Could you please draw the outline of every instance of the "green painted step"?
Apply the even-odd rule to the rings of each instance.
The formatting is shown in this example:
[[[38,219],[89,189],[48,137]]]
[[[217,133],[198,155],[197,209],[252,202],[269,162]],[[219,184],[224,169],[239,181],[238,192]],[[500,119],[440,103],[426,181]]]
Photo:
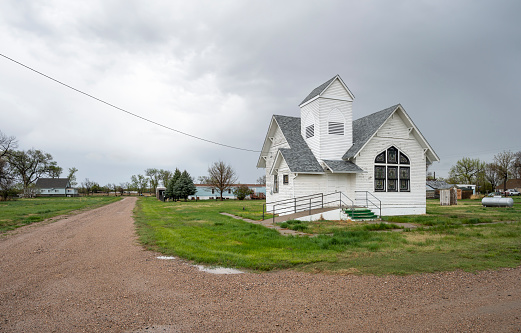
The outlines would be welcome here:
[[[367,209],[362,209],[358,208],[353,210],[349,209],[345,209],[344,211],[351,219],[358,220],[373,220],[378,218],[378,216],[374,214],[371,210]]]

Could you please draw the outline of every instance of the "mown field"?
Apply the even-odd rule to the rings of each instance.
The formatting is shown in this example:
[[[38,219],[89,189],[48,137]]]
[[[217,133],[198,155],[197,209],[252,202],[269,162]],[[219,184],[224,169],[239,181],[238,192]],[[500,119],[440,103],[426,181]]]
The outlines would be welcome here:
[[[11,201],[0,201],[0,233],[33,223],[40,222],[52,217],[69,213],[78,210],[90,209],[114,202],[121,199],[120,197],[104,197],[98,196],[94,197],[90,196],[88,197],[43,197],[27,199],[19,199]]]
[[[135,211],[135,219],[140,240],[148,249],[211,265],[245,268],[256,270],[290,269],[337,274],[408,274],[460,269],[471,271],[519,266],[521,262],[521,200],[516,198],[515,208],[483,208],[478,200],[460,200],[458,206],[440,207],[438,200],[428,201],[428,214],[421,216],[389,217],[385,219],[391,223],[406,222],[416,224],[418,228],[402,230],[402,232],[389,232],[389,225],[324,221],[301,224],[300,229],[316,235],[312,237],[281,236],[277,231],[224,216],[219,212],[225,212],[253,219],[261,219],[263,201],[239,201],[161,202],[151,198],[140,198]]]

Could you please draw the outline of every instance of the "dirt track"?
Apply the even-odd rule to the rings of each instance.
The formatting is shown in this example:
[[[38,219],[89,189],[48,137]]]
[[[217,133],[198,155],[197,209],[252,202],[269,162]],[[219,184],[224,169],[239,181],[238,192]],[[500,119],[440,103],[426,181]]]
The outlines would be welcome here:
[[[159,260],[156,253],[145,251],[137,244],[131,214],[136,198],[127,198],[121,201],[49,224],[29,227],[7,237],[0,237],[0,332],[237,332],[250,331],[271,332],[424,331],[521,332],[521,268],[471,274],[462,272],[452,272],[401,277],[341,276],[297,273],[291,271],[229,275],[216,275],[203,272],[181,260]]]

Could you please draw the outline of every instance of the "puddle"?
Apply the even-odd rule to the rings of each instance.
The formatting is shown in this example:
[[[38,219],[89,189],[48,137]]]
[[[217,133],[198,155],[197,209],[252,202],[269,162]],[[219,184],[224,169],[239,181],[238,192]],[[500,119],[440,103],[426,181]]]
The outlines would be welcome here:
[[[219,267],[207,267],[200,265],[193,265],[196,267],[201,271],[213,274],[240,274],[245,273],[239,270],[231,268]],[[176,259],[176,257],[170,256],[158,256],[157,259],[164,260],[172,260]]]
[[[240,274],[245,273],[239,270],[231,268],[219,267],[207,267],[200,265],[194,265],[201,271],[202,271],[213,274]]]

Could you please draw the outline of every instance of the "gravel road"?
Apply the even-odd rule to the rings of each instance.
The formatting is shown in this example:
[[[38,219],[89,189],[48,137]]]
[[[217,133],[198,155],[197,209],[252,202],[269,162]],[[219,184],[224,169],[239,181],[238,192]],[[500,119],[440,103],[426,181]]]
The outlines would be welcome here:
[[[386,277],[310,274],[288,271],[226,275],[208,274],[182,260],[159,260],[159,254],[144,250],[138,245],[131,214],[137,198],[126,198],[121,201],[51,223],[25,227],[12,234],[0,237],[0,332],[322,332],[466,332],[521,332],[521,268],[475,273],[458,272]]]

